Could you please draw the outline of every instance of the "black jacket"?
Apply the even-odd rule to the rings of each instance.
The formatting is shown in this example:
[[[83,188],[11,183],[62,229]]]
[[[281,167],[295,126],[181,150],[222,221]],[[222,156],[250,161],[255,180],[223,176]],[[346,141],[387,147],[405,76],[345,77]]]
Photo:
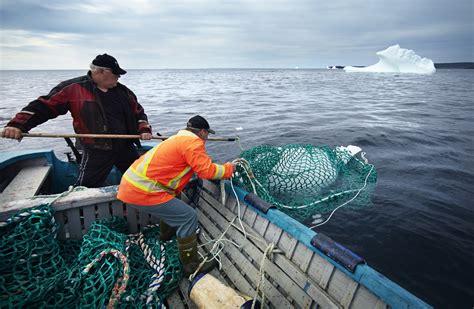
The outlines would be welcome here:
[[[106,116],[97,91],[99,91],[89,72],[87,75],[72,79],[62,82],[50,91],[48,95],[42,96],[31,102],[6,125],[18,128],[25,132],[49,120],[65,114],[69,111],[73,119],[73,126],[76,133],[81,134],[109,134]],[[117,97],[121,100],[120,104],[124,106],[129,106],[129,109],[125,108],[127,119],[126,127],[129,134],[151,133],[151,127],[148,123],[148,120],[143,108],[138,102],[134,93],[123,84],[118,83],[115,89],[119,94]],[[112,143],[110,139],[97,139],[85,138],[80,140],[83,145],[96,149],[108,150],[112,149]],[[139,145],[139,140],[133,141]]]

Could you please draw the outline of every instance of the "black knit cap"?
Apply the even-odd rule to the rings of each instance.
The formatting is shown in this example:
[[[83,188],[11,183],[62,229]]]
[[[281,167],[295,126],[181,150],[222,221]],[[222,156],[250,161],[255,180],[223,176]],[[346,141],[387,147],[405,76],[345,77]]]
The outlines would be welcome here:
[[[127,73],[126,71],[121,68],[120,67],[116,59],[113,57],[107,54],[97,55],[96,57],[92,62],[92,64],[101,67],[110,68],[115,75],[123,75]]]
[[[210,128],[209,124],[206,119],[199,115],[196,115],[189,119],[187,123],[187,128],[196,129],[204,129],[208,131],[209,133],[214,134],[215,134],[215,131],[211,129]]]

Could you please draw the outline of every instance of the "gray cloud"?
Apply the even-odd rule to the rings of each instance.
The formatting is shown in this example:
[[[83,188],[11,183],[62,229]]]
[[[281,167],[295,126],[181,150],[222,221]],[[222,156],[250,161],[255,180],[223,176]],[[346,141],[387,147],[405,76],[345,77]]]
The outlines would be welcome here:
[[[97,53],[110,52],[129,68],[278,67],[324,67],[331,64],[354,65],[368,65],[377,62],[376,52],[394,44],[398,44],[436,62],[474,61],[473,48],[473,5],[471,0],[462,0],[450,2],[444,0],[398,1],[365,1],[360,3],[336,0],[330,2],[297,0],[289,1],[175,1],[131,0],[124,3],[108,0],[87,0],[75,3],[60,1],[46,1],[2,0],[0,15],[2,20],[0,48],[1,69],[84,68]],[[31,63],[27,59],[41,59]]]

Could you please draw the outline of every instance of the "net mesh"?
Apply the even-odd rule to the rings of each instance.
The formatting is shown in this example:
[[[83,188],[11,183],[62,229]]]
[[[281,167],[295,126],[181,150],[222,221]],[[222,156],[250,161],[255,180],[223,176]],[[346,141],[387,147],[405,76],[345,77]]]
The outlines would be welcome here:
[[[330,212],[343,203],[350,201],[349,206],[358,207],[369,205],[370,199],[370,193],[374,188],[377,176],[374,166],[355,156],[345,147],[337,147],[333,149],[324,145],[318,146],[310,145],[291,144],[283,146],[262,145],[243,151],[240,156],[248,164],[239,164],[234,174],[233,181],[248,191],[253,192],[266,201],[293,217],[303,222],[307,220],[316,214],[322,214]]]
[[[182,275],[182,267],[179,261],[177,245],[175,241],[159,242],[159,226],[146,227],[140,234],[127,235],[127,224],[123,218],[114,218],[93,223],[81,241],[74,240],[60,241],[55,238],[57,226],[54,220],[54,211],[47,205],[43,205],[8,219],[0,225],[1,240],[0,245],[0,308],[28,307],[37,306],[46,308],[51,307],[99,308],[104,306],[120,308],[159,308],[163,302],[177,287]]]

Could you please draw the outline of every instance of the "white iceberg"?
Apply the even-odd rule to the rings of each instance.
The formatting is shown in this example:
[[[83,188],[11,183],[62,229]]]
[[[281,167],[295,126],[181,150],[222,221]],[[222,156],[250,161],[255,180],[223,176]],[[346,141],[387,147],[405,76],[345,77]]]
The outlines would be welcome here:
[[[419,56],[412,50],[402,48],[398,45],[391,46],[384,50],[376,53],[379,58],[379,62],[373,65],[365,67],[357,67],[347,66],[343,68],[347,72],[394,72],[407,73],[430,74],[435,73],[436,71],[433,61],[427,58],[422,58]]]

